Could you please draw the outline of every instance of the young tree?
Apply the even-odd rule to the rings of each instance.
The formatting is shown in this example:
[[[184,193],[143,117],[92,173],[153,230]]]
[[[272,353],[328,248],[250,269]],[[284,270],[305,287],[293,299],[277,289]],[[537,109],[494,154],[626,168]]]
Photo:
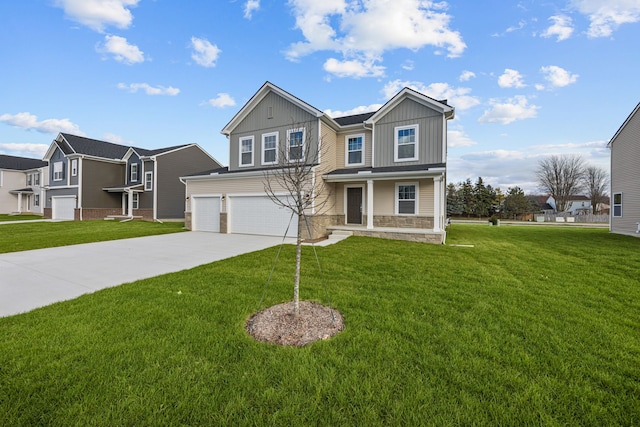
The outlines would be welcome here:
[[[530,199],[526,197],[524,191],[520,188],[516,186],[508,189],[507,194],[504,200],[504,215],[509,218],[514,218],[518,216],[536,212],[537,208]]]
[[[594,215],[597,211],[597,207],[607,199],[607,190],[609,183],[608,172],[602,168],[594,166],[588,166],[584,172],[584,186],[587,197],[591,199],[592,212]]]
[[[324,171],[320,170],[319,161],[324,148],[321,140],[316,137],[317,133],[314,133],[312,123],[307,122],[293,125],[293,130],[287,132],[287,140],[275,147],[275,160],[277,166],[264,172],[264,188],[267,195],[274,203],[291,211],[298,220],[296,247],[296,259],[294,281],[294,315],[298,315],[299,307],[299,292],[302,237],[306,227],[305,214],[312,209],[317,214],[324,209],[329,201],[329,189],[322,178]]]
[[[583,183],[584,169],[584,162],[581,156],[577,155],[553,155],[540,161],[537,169],[536,174],[540,188],[548,193],[554,198],[556,205],[556,209],[560,212],[564,212],[567,207],[570,196],[574,195],[580,191]]]

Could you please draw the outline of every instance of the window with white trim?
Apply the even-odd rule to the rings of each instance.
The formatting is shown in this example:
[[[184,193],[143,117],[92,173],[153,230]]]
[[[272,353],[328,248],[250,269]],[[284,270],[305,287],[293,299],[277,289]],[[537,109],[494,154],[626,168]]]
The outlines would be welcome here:
[[[40,195],[36,194],[34,196],[34,206],[37,207],[40,205]]]
[[[300,161],[304,159],[304,144],[306,132],[306,129],[302,128],[296,129],[291,129],[287,131],[287,151],[288,161]]]
[[[621,217],[623,216],[622,209],[622,193],[614,193],[613,196],[613,212],[612,216],[615,217]]]
[[[130,180],[131,182],[135,182],[138,181],[138,164],[136,163],[131,163],[130,168]]]
[[[33,182],[33,174],[29,173],[27,175],[27,186],[31,186]]]
[[[53,180],[56,181],[62,181],[64,178],[64,166],[62,161],[58,161],[60,162],[55,162],[53,166]]]
[[[396,162],[407,161],[413,161],[418,160],[418,125],[416,125],[394,127],[394,159]]]
[[[364,137],[363,133],[358,135],[351,135],[345,137],[346,159],[346,165],[353,166],[364,165]]]
[[[77,176],[78,166],[78,160],[76,159],[72,159],[71,162],[71,175],[73,176]]]
[[[36,172],[35,174],[34,172],[33,185],[38,186],[40,185],[40,172]]]
[[[132,209],[138,209],[139,207],[139,194],[137,193],[133,193],[132,198]]]
[[[418,211],[417,208],[418,202],[417,204],[418,186],[414,183],[400,183],[396,185],[396,214],[401,215],[416,215]]]
[[[262,134],[262,164],[265,165],[277,164],[278,160],[278,139],[279,133],[277,132]]]
[[[240,166],[253,166],[254,136],[248,137],[241,137],[239,146],[240,154]]]
[[[153,189],[153,185],[152,176],[153,172],[149,171],[148,171],[146,172],[145,173],[145,177],[144,190],[146,191],[150,191]]]

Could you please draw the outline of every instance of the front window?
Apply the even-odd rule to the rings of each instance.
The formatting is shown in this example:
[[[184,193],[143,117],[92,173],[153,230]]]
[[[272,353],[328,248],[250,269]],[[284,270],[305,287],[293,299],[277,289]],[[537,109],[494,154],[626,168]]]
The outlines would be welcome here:
[[[27,186],[31,186],[33,181],[33,174],[29,174],[31,173],[27,174]]]
[[[34,173],[33,181],[33,185],[38,186],[40,185],[40,173],[38,172],[36,173]]]
[[[613,198],[613,217],[622,217],[622,193],[614,193]]]
[[[76,159],[72,159],[71,162],[71,172],[72,176],[77,176],[78,164],[78,160]]]
[[[287,131],[287,142],[288,148],[287,153],[289,161],[300,161],[304,159],[304,151],[305,129],[301,128],[302,129],[293,129]]]
[[[252,135],[251,137],[241,138],[240,141],[240,166],[253,166],[253,147],[254,139]]]
[[[132,198],[132,209],[138,209],[139,207],[139,194],[137,193],[133,193]]]
[[[262,137],[262,145],[263,149],[262,154],[262,164],[276,164],[278,161],[277,151],[278,149],[278,133],[277,132],[273,133],[265,134]]]
[[[36,194],[35,196],[34,194],[34,206],[37,207],[40,205],[40,195]]]
[[[60,162],[55,162],[53,166],[53,180],[56,181],[60,181],[64,179],[64,173],[63,162],[59,161]]]
[[[347,165],[364,165],[364,135],[346,136],[346,147]]]
[[[396,162],[418,160],[418,125],[413,125],[409,126],[395,127],[395,137],[394,156]]]
[[[417,212],[417,184],[397,184],[396,201],[396,210],[397,214],[404,215],[415,215]]]
[[[136,163],[132,163],[130,167],[130,181],[133,182],[138,181],[138,164]]]
[[[145,183],[144,187],[145,191],[151,191],[152,189],[152,172],[148,171],[150,172],[145,172]]]

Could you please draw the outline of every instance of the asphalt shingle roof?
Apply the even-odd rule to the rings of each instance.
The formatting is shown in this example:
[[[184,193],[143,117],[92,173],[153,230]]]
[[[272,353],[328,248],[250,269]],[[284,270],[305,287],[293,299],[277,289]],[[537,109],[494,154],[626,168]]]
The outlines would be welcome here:
[[[38,159],[6,155],[0,155],[0,169],[17,170],[27,170],[47,166],[48,162]]]
[[[368,113],[339,117],[334,118],[335,122],[342,126],[346,126],[356,124],[361,124],[375,114],[375,112],[368,112]]]
[[[69,134],[62,133],[63,137],[69,144],[71,151],[68,153],[63,144],[58,144],[65,154],[69,154],[73,153],[90,155],[92,156],[110,159],[121,159],[130,147],[117,144]]]

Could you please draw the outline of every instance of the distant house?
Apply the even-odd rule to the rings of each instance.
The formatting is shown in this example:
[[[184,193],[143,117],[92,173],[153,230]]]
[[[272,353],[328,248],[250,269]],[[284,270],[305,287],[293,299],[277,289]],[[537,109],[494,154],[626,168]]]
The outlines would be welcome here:
[[[210,168],[222,166],[197,144],[187,144],[152,150],[121,145],[60,132],[43,158],[49,165],[49,184],[46,189],[45,217],[70,220],[102,219],[110,217],[141,218],[149,220],[184,218],[184,189],[179,176]]]
[[[310,237],[317,238],[339,229],[359,235],[442,243],[445,237],[447,124],[454,116],[454,109],[444,101],[435,100],[408,88],[401,90],[377,111],[351,116],[334,118],[267,81],[221,131],[229,140],[230,165],[226,168],[206,171],[182,178],[186,185],[186,207],[185,224],[192,229],[228,233],[283,235],[288,228],[290,235],[297,232],[296,217],[291,224],[291,212],[274,204],[265,193],[264,181],[275,168],[290,168],[295,164],[303,164],[311,170],[315,181],[324,180],[324,192],[310,201],[307,217],[311,223]],[[318,199],[326,200],[327,209],[319,210],[315,204]],[[280,189],[285,196],[288,190],[284,187]]]
[[[0,213],[4,214],[17,213],[28,213],[42,215],[43,211],[44,189],[48,182],[47,162],[37,159],[5,155],[0,155]]]
[[[558,212],[558,211],[555,199],[551,196],[547,196],[546,203],[553,209],[553,213],[563,213],[572,216],[583,215],[588,214],[592,212],[591,204],[591,200],[587,196],[579,195],[572,195],[568,197],[566,209],[562,212]]]
[[[640,103],[638,103],[607,145],[611,152],[611,185],[610,218],[610,231],[615,233],[640,236]]]

